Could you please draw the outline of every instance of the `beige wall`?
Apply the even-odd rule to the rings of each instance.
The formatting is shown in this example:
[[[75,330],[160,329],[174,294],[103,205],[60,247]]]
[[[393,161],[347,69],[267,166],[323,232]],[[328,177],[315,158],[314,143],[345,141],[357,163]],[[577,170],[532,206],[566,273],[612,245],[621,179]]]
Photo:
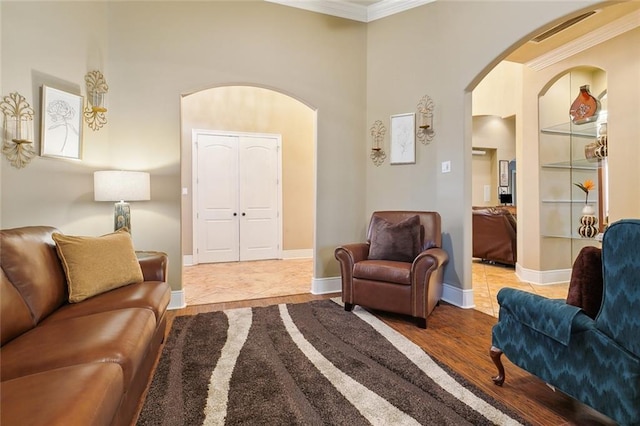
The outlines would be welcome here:
[[[281,134],[282,138],[282,192],[283,250],[311,250],[313,246],[314,176],[314,168],[315,112],[304,104],[286,95],[264,88],[241,86],[226,86],[199,91],[184,97],[182,101],[182,187],[187,189],[188,194],[182,197],[182,250],[184,255],[192,254],[193,243],[192,204],[192,129],[219,130],[235,132]]]
[[[367,192],[365,218],[371,211],[382,208],[412,208],[438,211],[442,217],[444,246],[452,258],[445,272],[445,283],[464,289],[471,289],[471,185],[472,105],[470,92],[484,76],[524,39],[557,22],[563,15],[587,6],[590,2],[546,2],[544,8],[537,2],[460,2],[438,1],[369,24],[367,66],[367,121],[370,125],[376,120],[382,120],[388,126],[388,115],[414,111],[421,96],[428,94],[436,104],[434,121],[435,139],[428,145],[417,145],[416,165],[392,166],[387,163],[379,167],[367,162]],[[442,161],[451,161],[451,173],[440,173]]]
[[[382,208],[416,208],[439,211],[443,218],[444,245],[451,257],[444,280],[455,287],[470,288],[471,228],[471,88],[520,41],[556,23],[565,15],[597,2],[587,1],[525,2],[436,2],[368,24],[364,24],[263,2],[1,2],[2,17],[2,94],[18,90],[37,106],[39,85],[45,80],[82,91],[83,75],[92,68],[101,68],[109,84],[109,122],[105,130],[85,133],[85,159],[78,163],[38,158],[24,170],[15,170],[2,159],[2,227],[49,223],[68,233],[98,234],[111,231],[111,205],[92,202],[92,171],[97,168],[127,168],[152,172],[152,201],[133,204],[134,242],[138,248],[164,250],[170,254],[170,280],[173,289],[181,289],[180,96],[205,88],[231,84],[269,87],[291,95],[317,110],[315,243],[314,278],[335,277],[340,271],[332,253],[338,244],[361,239],[371,210]],[[427,93],[436,101],[435,140],[428,145],[418,145],[416,165],[374,167],[369,158],[369,126],[379,118],[387,123],[391,114],[415,111],[418,100]],[[640,92],[636,66],[617,71],[618,85],[608,89],[618,93],[624,84],[628,99]],[[638,131],[614,131],[612,122],[611,137],[637,141]],[[637,108],[616,112],[617,120],[630,121]],[[618,154],[632,159],[638,148],[618,147]],[[452,161],[452,173],[440,174],[440,161]],[[618,47],[616,55],[629,57],[628,45]],[[621,213],[638,213],[637,200]],[[620,167],[614,179],[629,168]],[[633,189],[640,184],[636,171]],[[616,197],[630,198],[622,191]]]
[[[339,271],[332,254],[336,245],[357,237],[364,204],[364,165],[360,157],[365,145],[365,135],[366,25],[265,2],[2,2],[2,93],[18,90],[37,106],[40,74],[76,87],[80,92],[85,72],[99,66],[110,85],[108,125],[98,133],[84,131],[85,160],[75,163],[38,157],[26,169],[16,170],[2,159],[2,227],[49,223],[68,233],[99,234],[112,230],[112,205],[92,202],[92,171],[96,168],[119,168],[151,171],[152,201],[132,204],[134,242],[137,248],[168,251],[170,258],[170,279],[173,290],[181,289],[181,156],[180,97],[204,88],[233,84],[267,87],[296,97],[317,111],[316,161],[319,172],[316,182],[315,277],[335,276]],[[347,209],[336,208],[352,202],[356,204]],[[22,34],[17,44],[15,34]]]

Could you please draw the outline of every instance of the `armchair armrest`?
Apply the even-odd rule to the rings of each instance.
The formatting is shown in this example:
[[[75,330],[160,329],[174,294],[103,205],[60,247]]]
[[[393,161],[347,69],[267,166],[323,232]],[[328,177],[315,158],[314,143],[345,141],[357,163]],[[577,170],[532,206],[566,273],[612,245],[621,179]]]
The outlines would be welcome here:
[[[151,251],[136,251],[136,255],[142,270],[145,281],[159,281],[164,282],[167,280],[168,256],[165,252]]]
[[[354,243],[350,244],[347,244],[337,247],[335,251],[335,258],[341,262],[345,262],[349,263],[352,268],[355,263],[368,259],[369,250],[370,243]]]
[[[504,309],[517,321],[540,333],[553,339],[566,346],[569,342],[573,329],[574,320],[580,312],[580,308],[568,304],[562,299],[550,299],[534,294],[511,288],[503,288],[498,292],[497,299],[502,309]],[[577,323],[579,329],[586,327],[581,317]]]
[[[352,285],[353,277],[353,270],[355,263],[368,259],[369,247],[369,243],[354,243],[337,247],[334,252],[334,256],[339,262],[341,270],[342,292],[343,301],[347,304],[351,304],[353,301],[353,289]],[[345,305],[346,310],[349,305]]]
[[[417,265],[423,263],[427,262],[428,263],[433,262],[436,268],[438,268],[448,262],[448,253],[444,249],[437,247],[432,247],[421,252],[414,260],[413,264],[415,269]]]

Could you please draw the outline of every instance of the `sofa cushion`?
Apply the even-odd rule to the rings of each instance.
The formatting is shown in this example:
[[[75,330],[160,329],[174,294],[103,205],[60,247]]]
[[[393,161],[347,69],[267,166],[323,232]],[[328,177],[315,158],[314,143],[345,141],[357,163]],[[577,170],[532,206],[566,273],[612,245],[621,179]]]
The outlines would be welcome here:
[[[60,263],[51,234],[57,230],[51,227],[41,226],[26,227],[11,229],[5,229],[0,232],[0,264],[7,278],[20,294],[29,308],[32,317],[35,324],[47,316],[67,300],[67,291],[64,272]]]
[[[119,309],[136,308],[142,308],[151,310],[154,314],[157,322],[165,312],[171,299],[171,291],[169,286],[166,282],[146,281],[118,288],[108,292],[85,300],[81,303],[65,304],[46,319],[42,324],[47,324],[54,321],[83,316]]]
[[[117,310],[63,320],[43,323],[13,340],[2,348],[2,358],[1,381],[58,368],[85,363],[98,362],[109,362],[119,364],[123,370],[125,387],[129,384],[146,355],[156,327],[155,315],[148,309],[131,308]]]
[[[69,294],[69,302],[75,303],[116,288],[144,280],[141,268],[137,259],[130,234],[125,229],[112,233],[98,237],[72,236],[54,233],[53,238],[66,275]]]
[[[19,423],[25,425],[111,425],[124,391],[122,371],[116,363],[92,363],[51,370],[2,382],[0,413],[0,424],[7,425]]]
[[[35,325],[28,306],[15,287],[8,280],[4,271],[0,269],[0,340],[2,345],[19,335],[33,328]]]
[[[412,262],[419,253],[421,248],[420,233],[420,217],[416,215],[397,223],[391,223],[380,217],[374,216],[372,220],[370,247],[368,259],[373,260],[387,260],[405,262]]]

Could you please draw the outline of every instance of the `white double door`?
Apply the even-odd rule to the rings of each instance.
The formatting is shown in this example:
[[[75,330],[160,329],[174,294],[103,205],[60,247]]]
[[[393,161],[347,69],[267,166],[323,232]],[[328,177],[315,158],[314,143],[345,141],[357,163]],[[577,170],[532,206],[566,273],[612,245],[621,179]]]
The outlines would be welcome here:
[[[197,263],[242,261],[279,258],[281,234],[280,201],[280,152],[281,138],[277,135],[226,134],[195,130],[194,134],[196,157],[197,178],[195,183],[196,221],[194,240],[197,247]]]

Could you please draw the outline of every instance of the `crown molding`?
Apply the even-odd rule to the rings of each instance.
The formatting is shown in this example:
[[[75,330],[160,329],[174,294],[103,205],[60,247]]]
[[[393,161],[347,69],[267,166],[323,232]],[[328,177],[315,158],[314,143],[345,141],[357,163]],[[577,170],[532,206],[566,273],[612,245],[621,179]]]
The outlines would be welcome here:
[[[601,27],[558,48],[548,52],[524,64],[533,70],[538,71],[561,61],[567,58],[590,48],[640,26],[640,9]]]
[[[313,0],[309,1],[305,0],[265,0],[265,1],[310,11],[339,17],[362,22],[368,22],[368,15],[366,6],[353,3],[322,0]]]
[[[367,22],[369,22],[386,17],[417,7],[436,1],[437,0],[404,0],[400,1],[396,0],[383,0],[373,4],[367,8],[368,18]]]
[[[437,0],[383,0],[367,6],[351,2],[332,0],[264,0],[269,2],[339,17],[366,23],[398,13],[432,2]]]

